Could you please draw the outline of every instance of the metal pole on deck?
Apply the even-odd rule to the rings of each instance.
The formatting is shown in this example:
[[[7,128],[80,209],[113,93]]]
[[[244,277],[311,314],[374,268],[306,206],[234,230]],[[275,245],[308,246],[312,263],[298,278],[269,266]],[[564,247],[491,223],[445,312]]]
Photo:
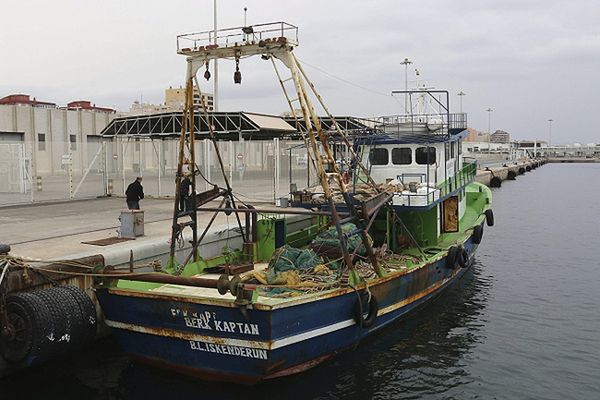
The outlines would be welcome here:
[[[405,92],[407,91],[408,83],[407,72],[409,63],[410,64],[412,64],[412,60],[411,62],[408,58],[405,58],[403,62],[400,63],[400,64],[405,66]],[[408,106],[407,93],[405,93],[405,99],[404,103],[405,107],[405,114],[408,114]]]
[[[460,91],[457,95],[459,96],[460,110],[461,115],[463,112],[463,96],[464,96],[467,94],[462,91]]]
[[[486,109],[486,110],[488,113],[488,153],[489,155],[491,151],[490,147],[491,137],[491,112],[494,110],[490,108]]]

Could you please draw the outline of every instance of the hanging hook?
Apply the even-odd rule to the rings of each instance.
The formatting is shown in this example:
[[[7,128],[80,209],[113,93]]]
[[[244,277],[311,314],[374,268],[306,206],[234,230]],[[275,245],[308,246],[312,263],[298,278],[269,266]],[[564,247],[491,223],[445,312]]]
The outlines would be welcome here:
[[[210,79],[211,75],[210,71],[209,70],[209,61],[207,60],[205,64],[206,66],[206,70],[204,74],[204,78],[208,81]]]
[[[240,73],[239,66],[239,56],[237,56],[235,62],[236,60],[236,70],[234,73],[234,83],[237,84],[241,84],[242,78],[241,71]]]

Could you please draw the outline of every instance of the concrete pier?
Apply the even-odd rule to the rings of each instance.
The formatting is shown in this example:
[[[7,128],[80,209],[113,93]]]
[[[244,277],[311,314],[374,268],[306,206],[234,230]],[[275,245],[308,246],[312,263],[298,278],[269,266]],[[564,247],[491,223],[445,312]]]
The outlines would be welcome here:
[[[501,187],[503,181],[517,179],[518,176],[530,171],[546,163],[546,161],[542,159],[529,159],[525,160],[521,160],[508,162],[498,167],[487,167],[478,169],[475,181],[490,187]]]

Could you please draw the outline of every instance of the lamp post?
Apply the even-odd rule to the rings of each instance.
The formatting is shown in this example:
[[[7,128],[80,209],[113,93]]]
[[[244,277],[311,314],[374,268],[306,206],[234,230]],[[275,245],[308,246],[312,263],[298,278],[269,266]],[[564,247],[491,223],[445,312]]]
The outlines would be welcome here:
[[[467,94],[462,91],[460,91],[457,95],[459,96],[460,104],[460,112],[462,115],[463,111],[463,96],[464,96]]]
[[[548,119],[549,125],[549,141],[548,145],[551,146],[552,130],[552,125],[553,119]]]
[[[491,134],[491,111],[492,113],[493,109],[489,108],[485,110],[488,112],[488,154],[490,154],[490,150]]]
[[[214,61],[214,79],[213,83],[214,87],[213,94],[213,107],[214,111],[218,111],[219,107],[218,106],[218,62],[216,58]],[[214,32],[214,44],[217,45],[217,0],[214,0],[213,6]]]
[[[407,91],[408,81],[407,75],[408,65],[412,64],[412,60],[411,62],[408,58],[405,58],[403,62],[400,63],[400,64],[405,66],[405,92]],[[407,102],[408,104],[407,97],[408,93],[405,93],[405,114],[408,114],[408,107]]]

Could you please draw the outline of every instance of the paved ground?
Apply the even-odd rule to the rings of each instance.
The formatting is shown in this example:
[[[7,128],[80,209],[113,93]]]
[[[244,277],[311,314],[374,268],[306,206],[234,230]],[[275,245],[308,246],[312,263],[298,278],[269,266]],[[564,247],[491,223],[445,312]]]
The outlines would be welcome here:
[[[148,241],[164,238],[165,242],[169,239],[173,204],[172,200],[147,199],[140,202],[145,213],[145,236],[129,241],[104,247],[85,244],[80,242],[117,236],[118,219],[120,212],[124,208],[124,198],[103,198],[98,199],[75,201],[53,204],[41,204],[0,208],[0,243],[9,243],[12,248],[11,254],[20,256],[47,259],[65,258],[70,255],[83,253],[98,254],[108,248],[114,250],[122,247],[127,253],[129,248],[139,246]],[[233,215],[228,218],[223,214],[219,214],[214,224],[215,228],[229,224],[232,228],[236,223]],[[212,214],[200,213],[199,218],[200,227],[207,223]]]

